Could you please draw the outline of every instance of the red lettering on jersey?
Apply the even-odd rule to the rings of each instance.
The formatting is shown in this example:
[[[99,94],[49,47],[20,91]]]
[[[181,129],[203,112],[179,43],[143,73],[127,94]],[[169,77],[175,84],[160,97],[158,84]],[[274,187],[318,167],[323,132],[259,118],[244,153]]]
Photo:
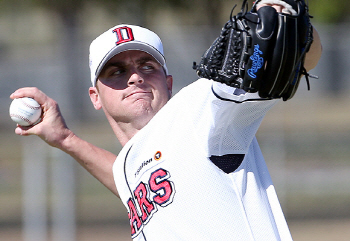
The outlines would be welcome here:
[[[133,193],[133,197],[128,200],[127,204],[129,208],[129,216],[131,228],[131,237],[134,238],[139,234],[145,225],[151,220],[153,215],[159,210],[157,206],[165,207],[172,202],[175,194],[175,190],[173,182],[169,181],[170,173],[163,169],[159,169],[151,174],[148,185],[142,182],[140,182]]]
[[[167,180],[170,176],[168,172],[163,169],[158,169],[157,171],[153,172],[151,176],[149,181],[150,189],[156,194],[153,198],[154,202],[161,206],[166,206],[172,202],[172,200],[174,192],[173,183]]]
[[[137,199],[139,206],[141,210],[142,214],[141,218],[144,223],[148,218],[151,213],[155,210],[155,206],[154,205],[149,199],[149,194],[147,188],[145,184],[141,182],[138,186],[134,192],[134,194]]]
[[[116,45],[120,45],[119,44],[128,42],[134,40],[134,38],[133,33],[131,28],[124,26],[126,27],[120,27],[113,30],[114,33],[116,33],[118,40],[116,43]]]
[[[127,203],[129,208],[129,212],[128,214],[130,222],[131,228],[131,234],[133,235],[137,233],[140,229],[142,225],[142,222],[139,217],[134,203],[131,198],[130,198]]]

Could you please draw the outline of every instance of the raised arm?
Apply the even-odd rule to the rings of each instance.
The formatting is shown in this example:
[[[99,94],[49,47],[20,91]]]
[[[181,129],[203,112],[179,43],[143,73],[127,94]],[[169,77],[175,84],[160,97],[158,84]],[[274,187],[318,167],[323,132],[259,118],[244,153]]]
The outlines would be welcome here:
[[[113,177],[112,167],[117,155],[97,147],[83,140],[74,134],[67,126],[57,103],[37,88],[22,88],[15,91],[10,97],[12,99],[24,97],[29,97],[33,98],[42,106],[43,114],[41,122],[34,126],[28,127],[16,126],[15,133],[22,136],[35,135],[39,136],[39,137],[51,146],[58,148],[70,155],[82,166],[97,179],[111,191],[118,196]]]

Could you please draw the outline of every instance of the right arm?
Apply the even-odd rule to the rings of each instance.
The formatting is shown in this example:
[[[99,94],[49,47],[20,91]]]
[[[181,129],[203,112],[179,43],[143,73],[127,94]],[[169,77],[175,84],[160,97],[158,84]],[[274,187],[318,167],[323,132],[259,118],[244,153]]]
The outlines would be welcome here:
[[[116,155],[103,149],[97,147],[83,140],[74,134],[67,126],[60,111],[57,103],[42,92],[36,88],[22,88],[15,91],[10,97],[12,99],[24,97],[29,97],[33,98],[42,106],[43,114],[41,122],[36,125],[28,127],[17,126],[15,133],[22,136],[34,135],[38,136],[51,146],[58,148],[70,155],[91,174],[110,190],[114,194],[119,197],[114,181],[112,169],[113,164],[116,158]]]

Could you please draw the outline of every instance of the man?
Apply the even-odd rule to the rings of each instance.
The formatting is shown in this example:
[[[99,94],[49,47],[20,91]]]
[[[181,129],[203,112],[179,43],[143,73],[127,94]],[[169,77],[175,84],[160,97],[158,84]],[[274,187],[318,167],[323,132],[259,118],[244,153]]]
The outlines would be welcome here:
[[[156,34],[146,29],[131,25],[118,25],[108,30],[92,42],[90,49],[90,65],[92,86],[89,90],[91,100],[95,108],[103,110],[115,134],[124,147],[118,156],[97,147],[77,137],[66,125],[56,102],[36,88],[22,88],[13,93],[10,98],[30,97],[35,98],[42,106],[44,114],[41,123],[31,127],[17,127],[15,131],[18,135],[38,135],[50,145],[58,148],[69,154],[110,190],[121,199],[128,211],[131,228],[131,237],[136,240],[292,240],[259,147],[254,136],[266,112],[275,104],[277,100],[269,100],[259,101],[259,96],[254,93],[249,93],[206,79],[201,79],[186,87],[170,99],[173,79],[168,73],[163,52],[162,43]],[[307,56],[306,69],[312,69],[320,58],[321,46],[316,31],[315,41]]]

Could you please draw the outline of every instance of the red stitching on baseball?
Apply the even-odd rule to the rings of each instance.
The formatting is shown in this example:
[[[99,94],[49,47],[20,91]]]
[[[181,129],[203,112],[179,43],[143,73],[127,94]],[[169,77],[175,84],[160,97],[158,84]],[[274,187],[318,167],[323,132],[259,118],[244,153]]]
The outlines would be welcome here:
[[[20,119],[26,122],[30,125],[33,125],[33,122],[32,122],[28,119],[24,117],[17,114],[10,114],[10,117],[15,117]]]
[[[19,100],[23,103],[21,104],[23,104],[27,107],[34,110],[37,110],[41,108],[41,106],[33,106],[27,103],[22,99]]]

